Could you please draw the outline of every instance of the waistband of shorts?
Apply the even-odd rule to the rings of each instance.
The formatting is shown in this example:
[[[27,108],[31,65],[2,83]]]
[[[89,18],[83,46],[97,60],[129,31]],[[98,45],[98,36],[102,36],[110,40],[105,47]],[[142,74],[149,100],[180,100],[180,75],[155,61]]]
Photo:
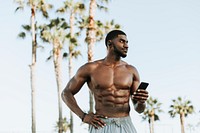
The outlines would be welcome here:
[[[128,121],[132,121],[131,120],[130,116],[126,116],[126,117],[112,118],[102,118],[102,119],[106,124],[119,123],[123,123]]]

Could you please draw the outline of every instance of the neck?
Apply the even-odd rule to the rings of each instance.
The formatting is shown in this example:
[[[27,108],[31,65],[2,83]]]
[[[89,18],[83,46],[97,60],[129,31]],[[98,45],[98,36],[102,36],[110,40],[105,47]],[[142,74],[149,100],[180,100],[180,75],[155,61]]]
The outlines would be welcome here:
[[[121,57],[116,55],[109,54],[105,57],[104,61],[106,65],[113,65],[114,66],[120,63],[121,61]]]

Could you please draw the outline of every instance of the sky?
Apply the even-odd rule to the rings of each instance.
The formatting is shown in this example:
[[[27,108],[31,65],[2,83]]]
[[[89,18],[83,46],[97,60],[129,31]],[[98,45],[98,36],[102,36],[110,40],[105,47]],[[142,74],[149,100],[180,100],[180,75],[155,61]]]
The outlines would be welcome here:
[[[145,81],[150,83],[148,89],[150,96],[158,99],[162,103],[162,108],[164,112],[160,114],[160,121],[155,123],[155,133],[180,133],[179,117],[172,119],[168,113],[170,104],[172,104],[172,99],[176,99],[179,96],[184,98],[190,100],[195,108],[194,114],[185,119],[186,131],[189,133],[198,133],[200,128],[196,126],[195,130],[189,130],[188,124],[196,125],[200,120],[200,105],[199,103],[200,99],[199,95],[200,83],[200,29],[200,0],[142,0],[138,1],[134,0],[112,0],[109,5],[109,13],[100,13],[97,11],[96,19],[109,20],[113,19],[122,26],[122,30],[126,32],[129,42],[129,51],[128,56],[123,60],[136,67],[140,75],[141,81]],[[14,12],[17,6],[12,0],[8,1],[0,0],[0,59],[1,63],[0,68],[0,133],[31,133],[31,103],[30,98],[31,94],[30,83],[30,70],[29,66],[31,62],[31,43],[30,38],[23,40],[16,38],[21,29],[21,24],[29,24],[30,11],[26,10],[23,12]],[[44,49],[38,49],[38,62],[36,72],[36,107],[37,133],[54,133],[54,127],[58,117],[57,96],[56,85],[52,61],[46,62],[48,56],[52,46],[45,44],[40,44],[45,45]],[[138,133],[148,133],[148,123],[141,120],[141,115],[135,112],[132,107],[130,114]],[[77,101],[84,111],[88,111],[88,90],[86,85],[76,96]],[[74,73],[82,65],[87,62],[87,47],[83,41],[79,48],[82,52],[82,56],[77,60],[74,61]],[[103,41],[95,44],[94,55],[94,60],[106,57],[106,49]],[[86,124],[82,124],[80,119],[75,115],[75,133],[87,133]],[[62,67],[63,89],[68,82],[68,70],[67,61],[64,61]],[[69,118],[69,109],[63,104],[63,115]],[[58,4],[58,2],[50,0],[51,3]]]

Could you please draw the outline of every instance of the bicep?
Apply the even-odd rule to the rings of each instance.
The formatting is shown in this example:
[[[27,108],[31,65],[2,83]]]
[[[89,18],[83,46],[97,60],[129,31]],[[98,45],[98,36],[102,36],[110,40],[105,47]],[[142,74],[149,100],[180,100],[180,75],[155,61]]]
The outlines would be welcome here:
[[[79,91],[82,87],[85,82],[86,82],[84,78],[78,77],[73,77],[69,82],[67,85],[66,90],[71,92],[73,95],[77,93],[78,91],[79,93]]]
[[[79,69],[76,74],[68,83],[65,89],[65,91],[67,91],[73,94],[74,95],[79,92],[80,88],[81,89],[85,82],[87,82],[88,78],[88,74],[87,71],[86,71],[83,69]]]
[[[140,81],[139,73],[138,72],[136,68],[134,66],[132,69],[133,77],[132,82],[133,80],[132,85],[131,91],[132,93],[135,92],[139,85]]]

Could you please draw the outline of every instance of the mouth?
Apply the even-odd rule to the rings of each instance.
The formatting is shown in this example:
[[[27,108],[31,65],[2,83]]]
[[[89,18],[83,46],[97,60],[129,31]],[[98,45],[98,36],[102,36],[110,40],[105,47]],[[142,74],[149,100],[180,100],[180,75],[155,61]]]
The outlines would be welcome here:
[[[128,51],[128,49],[123,49],[123,50],[126,54]]]

